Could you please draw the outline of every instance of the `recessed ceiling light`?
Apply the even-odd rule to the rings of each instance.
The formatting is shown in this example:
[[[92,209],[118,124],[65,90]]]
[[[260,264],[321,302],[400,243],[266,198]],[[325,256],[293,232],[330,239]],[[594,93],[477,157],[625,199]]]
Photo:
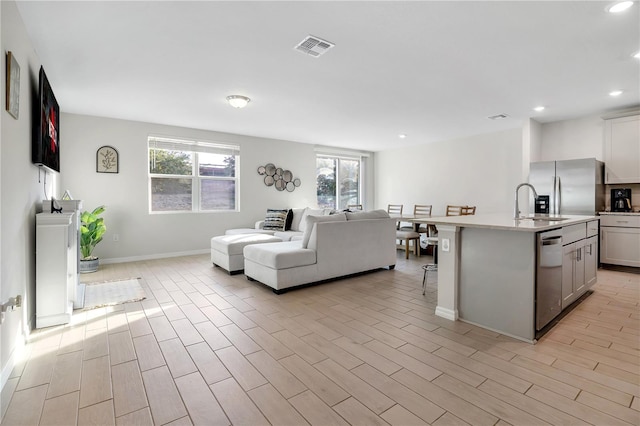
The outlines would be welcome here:
[[[245,96],[237,95],[231,95],[226,98],[230,105],[234,107],[235,108],[244,108],[251,100],[251,99]]]
[[[610,13],[619,13],[624,11],[631,7],[633,5],[633,1],[622,1],[614,4],[608,7],[607,10]]]
[[[634,58],[639,59],[640,59],[640,51],[636,52],[633,56]]]
[[[540,112],[544,110],[546,108],[543,106],[538,106],[534,108],[535,111]]]
[[[624,92],[621,90],[614,90],[616,91],[612,91],[608,94],[611,95],[609,96],[616,97],[622,94]]]
[[[407,135],[405,134],[399,134],[398,137],[402,139],[406,138]]]

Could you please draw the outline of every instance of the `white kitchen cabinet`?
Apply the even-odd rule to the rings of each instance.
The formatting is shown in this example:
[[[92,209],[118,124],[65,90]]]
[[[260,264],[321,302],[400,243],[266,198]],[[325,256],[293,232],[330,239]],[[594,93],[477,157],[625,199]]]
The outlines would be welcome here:
[[[601,262],[607,264],[621,265],[625,266],[640,267],[640,228],[602,226],[601,231]]]
[[[72,314],[77,274],[77,233],[73,225],[74,213],[38,213],[36,219],[36,329],[70,322]]]
[[[598,237],[596,236],[598,235],[585,239],[584,250],[585,286],[586,286],[585,291],[589,288],[596,283],[597,279],[598,257]]]
[[[605,170],[605,184],[632,183],[640,183],[640,115],[636,115],[606,120],[605,121],[605,150],[604,154]]]
[[[592,221],[587,224],[572,225],[563,229],[563,253],[562,276],[562,304],[561,309],[564,309],[585,293],[597,281],[598,251],[597,221]]]

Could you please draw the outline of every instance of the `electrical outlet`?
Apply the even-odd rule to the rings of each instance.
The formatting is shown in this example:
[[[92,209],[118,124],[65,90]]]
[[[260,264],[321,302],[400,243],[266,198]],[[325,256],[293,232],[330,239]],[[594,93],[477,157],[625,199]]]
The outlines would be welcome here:
[[[448,239],[442,239],[442,251],[445,252],[449,252],[450,250],[450,240]]]
[[[114,242],[118,242],[119,240],[119,234],[113,234],[113,240]]]

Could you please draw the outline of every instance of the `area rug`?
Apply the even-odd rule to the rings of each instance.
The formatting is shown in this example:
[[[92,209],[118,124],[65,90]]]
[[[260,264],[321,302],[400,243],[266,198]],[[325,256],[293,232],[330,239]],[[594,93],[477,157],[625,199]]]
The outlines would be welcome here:
[[[101,307],[114,305],[142,300],[146,298],[145,292],[137,278],[105,282],[101,283],[89,283],[85,284],[84,304],[84,309],[93,309]]]

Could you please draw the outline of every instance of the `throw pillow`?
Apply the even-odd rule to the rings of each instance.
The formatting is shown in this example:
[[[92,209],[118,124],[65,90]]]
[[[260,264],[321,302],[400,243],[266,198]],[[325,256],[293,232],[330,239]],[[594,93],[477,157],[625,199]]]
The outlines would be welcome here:
[[[390,217],[386,210],[379,210],[350,212],[346,213],[347,220],[357,220],[372,219],[376,219],[389,218]]]
[[[291,230],[293,219],[293,210],[291,209],[289,209],[287,214],[285,226],[285,231]]]
[[[276,209],[268,209],[265,217],[263,229],[270,230],[285,231],[286,220],[288,211],[287,209],[282,210]]]
[[[343,213],[332,215],[314,216],[308,215],[306,218],[306,228],[304,232],[302,243],[302,248],[308,248],[308,245],[314,225],[319,222],[327,222],[342,221],[346,221],[346,215]]]

